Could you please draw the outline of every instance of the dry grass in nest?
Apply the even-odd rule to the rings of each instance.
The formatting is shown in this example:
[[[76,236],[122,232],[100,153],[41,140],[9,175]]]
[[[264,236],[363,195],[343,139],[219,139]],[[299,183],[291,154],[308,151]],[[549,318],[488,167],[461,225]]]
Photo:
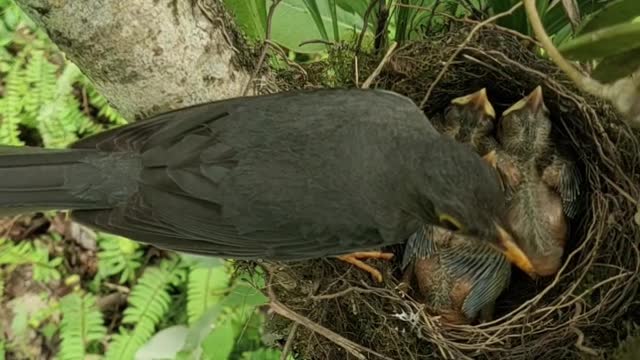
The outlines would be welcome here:
[[[472,25],[456,23],[449,34],[399,48],[387,61],[371,87],[389,89],[410,97],[417,103],[423,101],[427,90],[456,50],[460,50],[426,100],[425,111],[431,118],[442,112],[452,98],[486,87],[491,101],[499,113],[538,85],[542,85],[546,103],[551,112],[555,130],[571,144],[578,155],[587,184],[585,198],[586,210],[574,225],[562,269],[556,276],[535,283],[516,271],[510,286],[498,301],[496,319],[488,324],[458,326],[448,325],[436,317],[425,314],[423,306],[395,289],[401,275],[397,264],[376,263],[385,275],[385,284],[373,285],[367,275],[333,259],[286,264],[264,264],[270,275],[270,295],[277,300],[277,313],[296,313],[298,325],[288,342],[293,351],[308,359],[383,358],[400,359],[461,358],[560,359],[599,357],[616,345],[622,322],[632,319],[639,283],[639,225],[637,200],[640,196],[640,154],[637,135],[602,101],[580,94],[555,66],[532,52],[531,40],[496,27],[484,27],[462,48]],[[338,49],[327,63],[307,66],[305,75],[295,68],[283,73],[277,85],[280,89],[328,86],[355,86],[352,50]],[[359,84],[380,64],[381,55],[360,57]],[[289,334],[292,322],[273,319],[270,326],[275,333]],[[402,246],[393,249],[400,255]]]

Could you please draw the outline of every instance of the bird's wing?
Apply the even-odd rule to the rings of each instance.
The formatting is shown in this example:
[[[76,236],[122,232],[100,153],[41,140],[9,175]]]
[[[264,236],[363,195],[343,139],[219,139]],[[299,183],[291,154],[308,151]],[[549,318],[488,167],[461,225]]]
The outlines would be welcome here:
[[[462,310],[468,318],[475,318],[481,309],[494,302],[506,287],[509,281],[511,268],[506,258],[488,245],[477,241],[469,240],[447,249],[441,255],[442,265],[452,273],[452,277],[458,279],[468,279],[471,285],[471,290],[465,299]]]
[[[573,218],[578,214],[580,197],[581,192],[582,178],[581,174],[575,162],[556,151],[550,156],[550,163],[543,171],[542,177],[546,184],[556,190],[559,194],[562,200],[564,212],[569,218]]]
[[[204,104],[169,112],[129,126],[111,130],[77,143],[74,147],[113,151],[135,152],[141,155],[141,167],[138,193],[125,203],[111,210],[95,211],[78,211],[73,215],[79,221],[105,231],[174,250],[242,259],[267,258],[275,260],[296,260],[314,257],[338,255],[348,251],[363,250],[382,245],[381,237],[374,223],[356,217],[345,219],[342,228],[325,219],[296,218],[295,209],[282,209],[283,204],[294,203],[296,199],[287,199],[288,202],[272,203],[267,192],[255,193],[258,189],[245,186],[242,201],[234,203],[233,211],[229,210],[229,200],[238,189],[238,169],[246,157],[237,157],[239,149],[250,152],[243,144],[257,140],[245,133],[253,130],[251,122],[279,121],[277,116],[291,109],[304,116],[305,111],[320,107],[329,108],[333,99],[343,96],[344,92],[333,91],[307,98],[302,94],[286,94],[280,99],[269,103],[267,98],[242,99]],[[271,212],[265,205],[277,206],[273,210],[292,218],[260,216]],[[287,114],[290,126],[304,126],[303,120]],[[359,93],[364,97],[357,100],[376,100],[380,93]],[[306,102],[309,108],[283,107],[282,103],[295,103]],[[225,130],[238,134],[225,144]],[[413,111],[408,99],[397,108]],[[300,176],[297,167],[288,167],[282,167]],[[260,209],[251,198],[256,196],[261,197]],[[263,188],[281,192],[271,184]],[[269,150],[257,147],[253,153]],[[256,169],[252,163],[246,170]],[[341,213],[349,214],[340,207]]]
[[[404,249],[402,263],[402,269],[406,269],[415,259],[432,256],[437,250],[433,237],[434,233],[434,228],[431,226],[423,225],[413,234],[409,238]]]

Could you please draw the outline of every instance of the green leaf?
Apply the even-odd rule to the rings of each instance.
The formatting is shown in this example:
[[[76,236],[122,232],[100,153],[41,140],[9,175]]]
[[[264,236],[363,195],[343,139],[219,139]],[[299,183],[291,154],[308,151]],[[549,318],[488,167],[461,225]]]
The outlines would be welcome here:
[[[592,77],[601,82],[608,83],[615,81],[624,77],[628,76],[640,68],[640,47],[639,47],[627,52],[603,59],[596,67],[592,73]]]
[[[179,351],[184,345],[188,332],[188,327],[181,325],[176,325],[162,330],[157,333],[143,346],[136,352],[135,360],[170,360],[174,359]]]
[[[61,299],[60,304],[62,315],[62,319],[60,327],[60,335],[62,339],[58,356],[62,360],[84,360],[87,356],[87,349],[90,343],[103,340],[107,333],[107,330],[103,323],[103,317],[96,304],[96,299],[94,295],[90,294],[84,294],[72,293]]]
[[[327,0],[329,5],[330,12],[332,25],[333,25],[333,31],[334,39],[335,43],[340,41],[339,34],[338,20],[337,13],[337,5],[336,0]]]
[[[120,274],[119,282],[121,284],[134,280],[137,269],[141,266],[143,253],[138,244],[126,238],[104,233],[99,233],[98,240],[100,250],[98,254],[99,263],[98,272],[98,277],[103,278]]]
[[[224,0],[226,8],[234,15],[235,21],[248,37],[253,40],[260,40],[265,39],[267,19],[266,0],[244,0],[240,1],[236,0]]]
[[[243,352],[241,360],[280,360],[282,352],[277,349],[266,348],[261,349],[249,352]],[[287,360],[294,360],[294,356],[290,354],[287,356]]]
[[[326,51],[326,44],[308,44],[300,47],[301,42],[312,40],[326,39],[317,25],[312,25],[317,21],[322,20],[325,30],[330,29],[331,34],[327,33],[327,38],[335,38],[331,12],[327,1],[317,3],[320,15],[320,19],[315,18],[306,7],[305,0],[283,0],[276,8],[273,18],[272,27],[272,38],[275,42],[284,47],[299,53],[316,53]],[[337,5],[336,11],[338,34],[338,38],[342,41],[348,41],[359,35],[363,22],[362,16],[356,13],[351,12]]]
[[[235,330],[231,321],[226,320],[214,327],[214,328],[205,339],[202,344],[204,355],[211,359],[218,359],[222,360],[227,359],[233,350],[235,341]]]
[[[640,15],[640,1],[636,0],[618,0],[616,1],[611,1],[598,11],[589,16],[581,25],[576,32],[577,35],[581,35],[631,21],[636,17]]]
[[[229,276],[227,269],[223,266],[216,266],[207,268],[192,268],[189,273],[187,297],[188,297],[187,308],[188,318],[190,324],[195,323],[210,307],[218,302],[224,295],[228,288]]]
[[[106,353],[105,360],[125,360],[132,359],[138,349],[144,345],[153,335],[156,327],[165,316],[169,310],[172,300],[168,292],[169,288],[176,280],[181,270],[177,261],[171,259],[162,261],[159,266],[147,268],[130,293],[128,300],[129,305],[124,312],[119,334],[114,337]],[[133,325],[133,330],[128,330],[127,325]]]
[[[189,335],[181,352],[183,354],[192,354],[198,351],[202,342],[208,335],[212,327],[218,320],[224,309],[228,308],[249,307],[253,307],[265,304],[267,299],[262,293],[253,287],[241,281],[233,287],[227,296],[211,307],[190,329]]]
[[[604,58],[615,55],[627,52],[640,46],[640,22],[633,22],[613,26],[586,34],[566,42],[559,47],[559,50],[566,56],[575,60],[588,60]]]
[[[329,40],[329,38],[325,26],[324,21],[316,0],[303,0],[318,30],[322,36],[322,39]],[[338,36],[338,34],[334,34],[334,36]],[[335,20],[336,24],[337,24],[337,19]]]
[[[522,6],[509,16],[505,16],[497,20],[498,25],[517,31],[523,34],[528,34],[528,21],[523,7]],[[516,3],[521,2],[521,0],[494,0],[490,2],[491,10],[491,14],[494,15],[510,10]]]

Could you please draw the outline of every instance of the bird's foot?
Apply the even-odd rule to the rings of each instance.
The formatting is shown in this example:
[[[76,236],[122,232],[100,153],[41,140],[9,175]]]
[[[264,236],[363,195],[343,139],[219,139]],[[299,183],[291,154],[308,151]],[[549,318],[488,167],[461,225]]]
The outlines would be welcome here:
[[[362,270],[367,272],[371,274],[374,279],[378,282],[382,282],[382,274],[375,268],[363,262],[362,260],[367,259],[374,259],[389,260],[393,258],[394,254],[392,253],[386,253],[379,251],[371,251],[367,252],[356,252],[349,254],[336,257],[341,260],[351,264]]]

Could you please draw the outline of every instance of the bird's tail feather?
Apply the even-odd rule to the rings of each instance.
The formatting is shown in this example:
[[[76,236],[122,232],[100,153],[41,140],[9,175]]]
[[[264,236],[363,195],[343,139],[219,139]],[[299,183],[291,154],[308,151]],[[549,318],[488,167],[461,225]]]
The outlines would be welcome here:
[[[96,162],[107,156],[94,150],[78,149],[69,149],[61,150],[21,147],[0,146],[0,215],[10,215],[34,211],[57,210],[92,209],[109,207],[106,200],[109,196],[100,195],[96,191],[102,191],[96,184],[104,183],[99,172],[103,170],[96,166]]]

